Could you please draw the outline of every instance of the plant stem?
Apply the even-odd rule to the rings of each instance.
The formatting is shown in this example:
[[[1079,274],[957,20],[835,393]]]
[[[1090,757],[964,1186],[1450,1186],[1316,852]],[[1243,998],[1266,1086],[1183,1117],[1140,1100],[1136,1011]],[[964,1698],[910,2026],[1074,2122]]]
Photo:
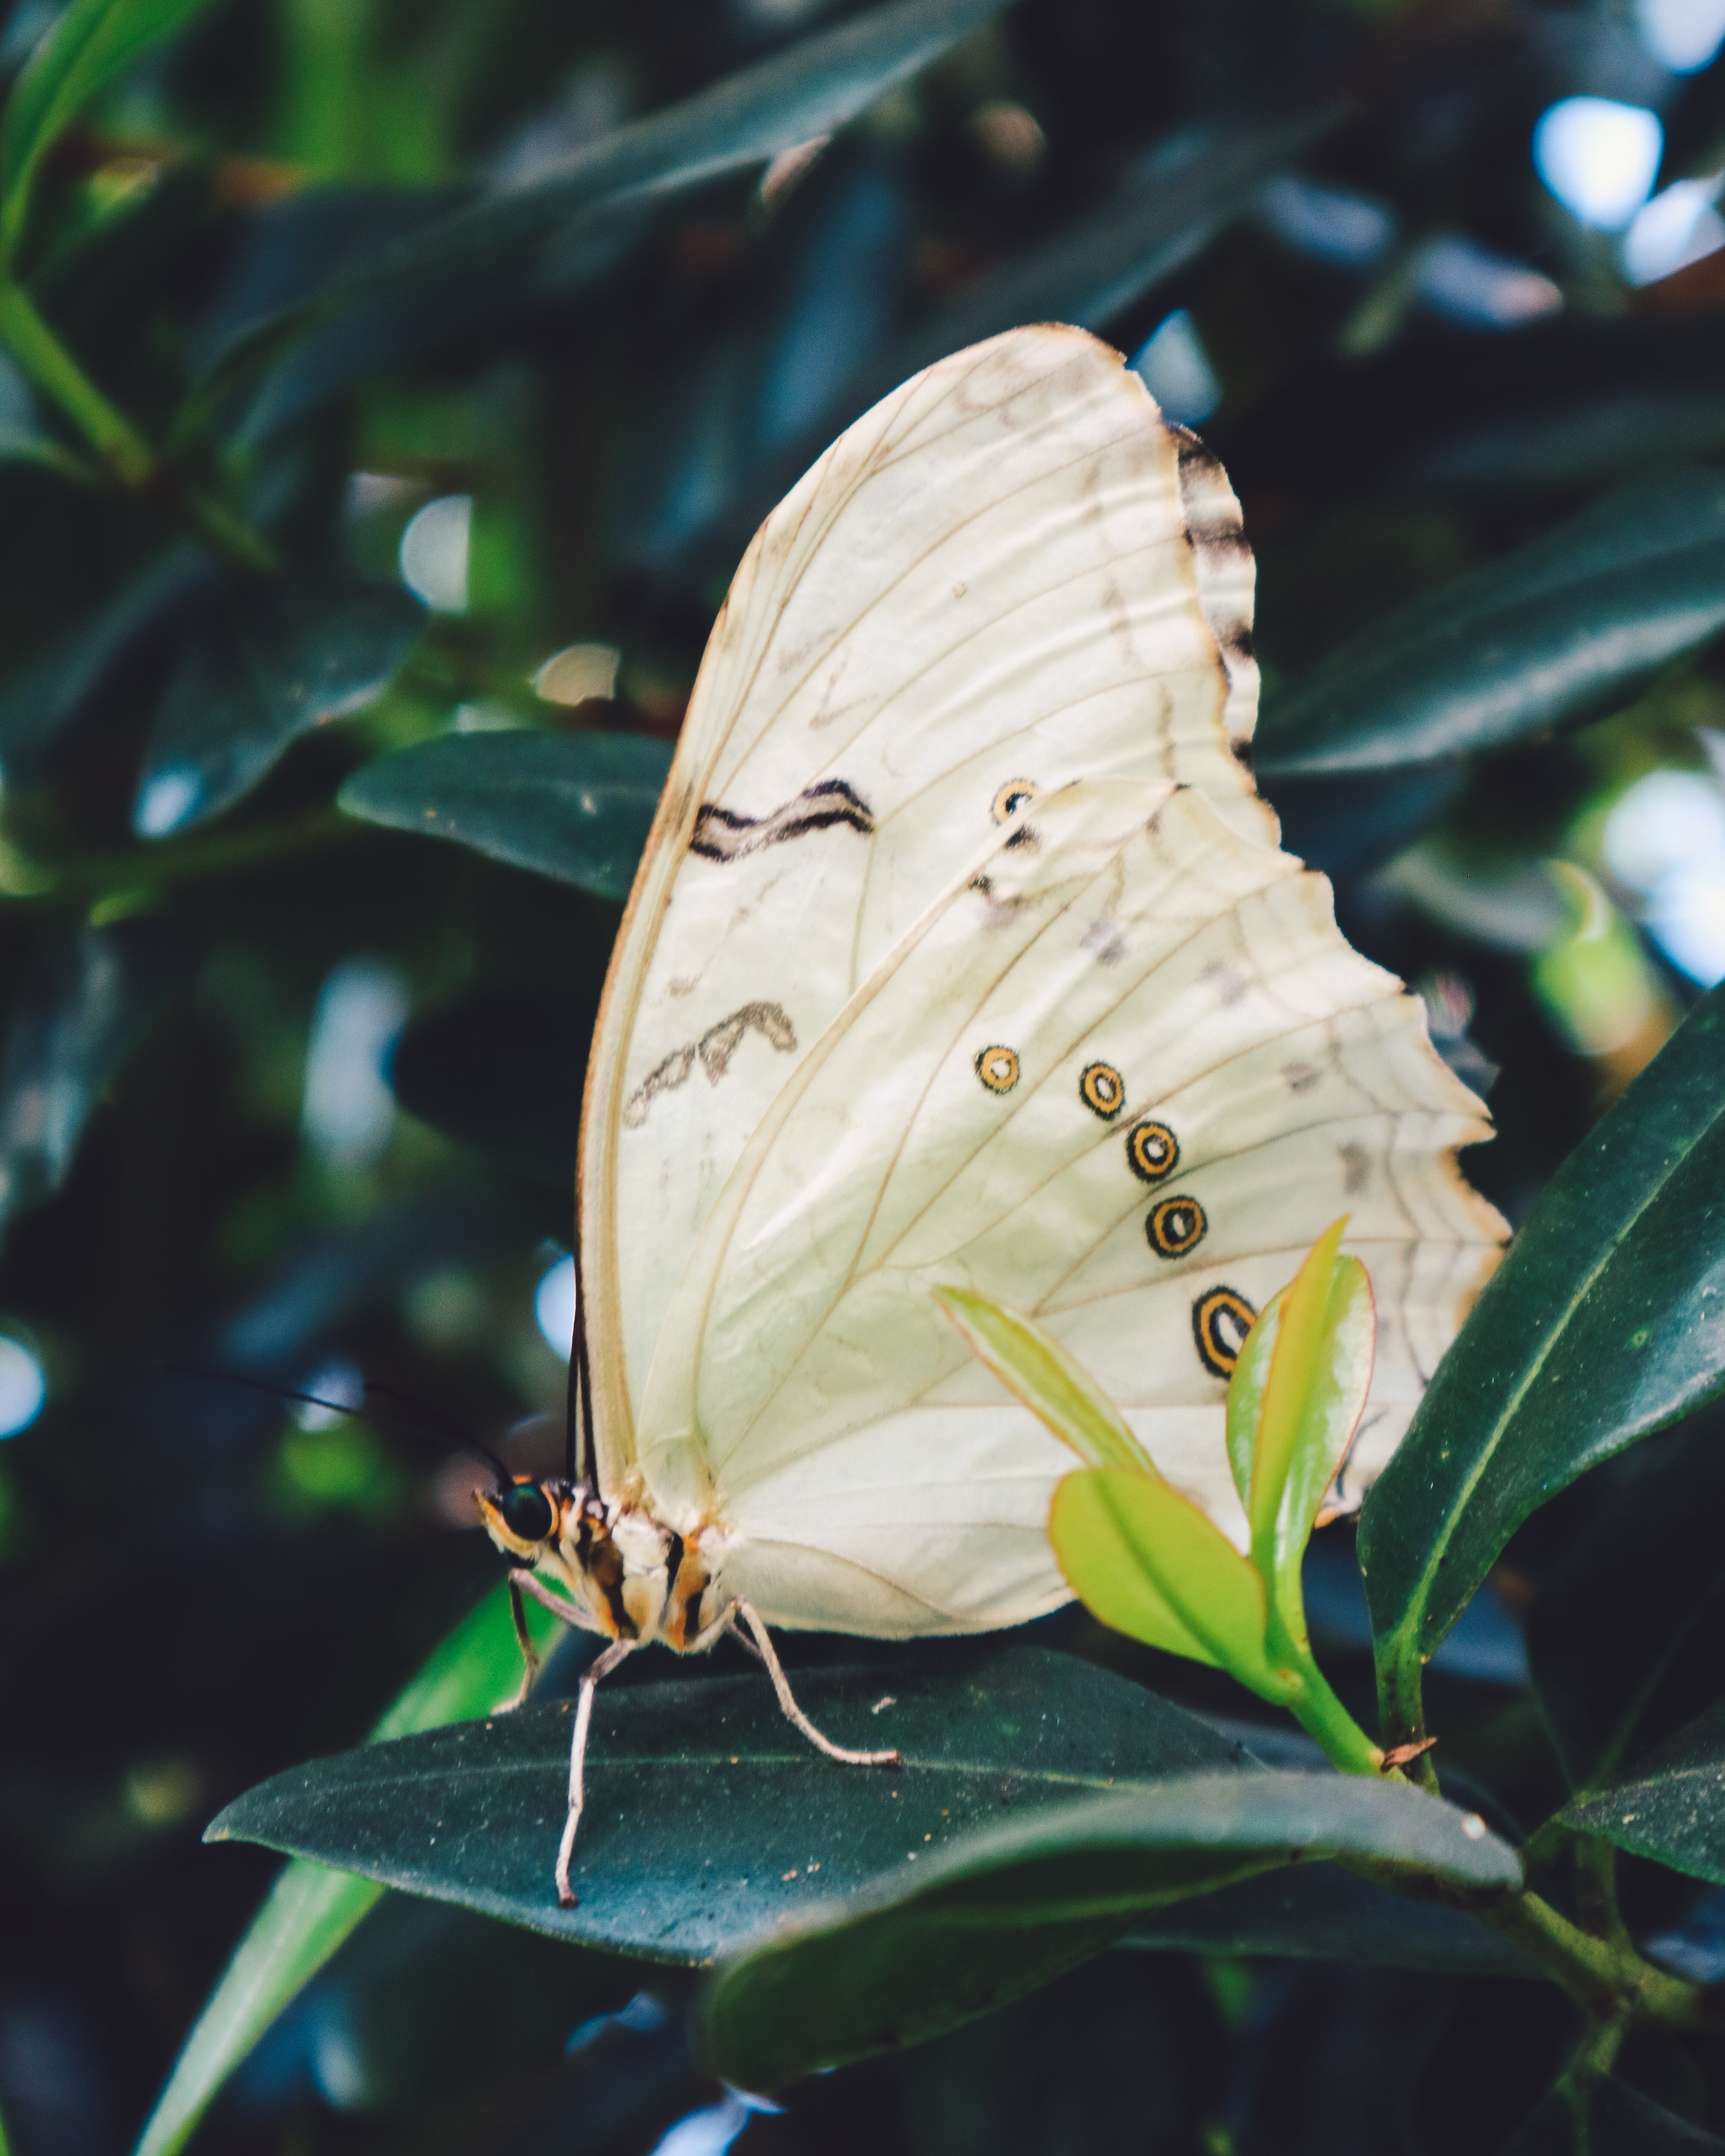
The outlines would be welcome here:
[[[43,316],[22,285],[0,275],[0,339],[32,382],[71,419],[120,484],[140,490],[167,477],[194,529],[224,558],[247,571],[270,572],[280,565],[275,551],[240,513],[211,490],[180,480],[132,422],[97,387]]]
[[[1474,1914],[1517,1944],[1575,1996],[1595,2022],[1605,2024],[1640,2015],[1682,2028],[1712,2028],[1719,2025],[1719,2013],[1707,2008],[1699,1988],[1656,1969],[1640,1958],[1627,1938],[1603,1940],[1574,1925],[1536,1893],[1523,1892],[1471,1905]]]
[[[146,485],[159,468],[156,454],[144,437],[87,376],[39,313],[25,290],[10,279],[0,278],[0,337],[29,378],[72,419],[121,483],[132,488]]]
[[[1296,1661],[1301,1689],[1286,1702],[1290,1712],[1322,1748],[1331,1762],[1344,1772],[1379,1777],[1384,1772],[1384,1753],[1353,1718],[1320,1671],[1307,1649]]]

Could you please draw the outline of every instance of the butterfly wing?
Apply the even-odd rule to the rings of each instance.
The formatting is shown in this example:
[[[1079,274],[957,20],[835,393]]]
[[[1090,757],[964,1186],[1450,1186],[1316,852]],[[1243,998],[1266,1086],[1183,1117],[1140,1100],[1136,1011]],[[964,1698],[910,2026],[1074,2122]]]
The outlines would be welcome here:
[[[602,1484],[621,1488],[634,1454],[634,1425],[673,1288],[721,1187],[777,1093],[871,968],[1023,798],[1081,778],[1164,778],[1200,788],[1230,828],[1261,844],[1276,830],[1240,756],[1255,719],[1257,676],[1249,653],[1253,567],[1226,476],[1190,435],[1167,425],[1119,355],[1079,331],[1045,326],[1014,331],[930,367],[855,423],[768,520],[747,552],[711,638],[612,965],[589,1073],[583,1139],[583,1261]]]
[[[1387,1454],[1497,1253],[1504,1224],[1461,1179],[1453,1150],[1489,1132],[1479,1103],[1431,1051],[1421,1007],[1341,937],[1325,879],[1239,834],[1200,793],[1153,781],[1076,783],[1034,803],[923,914],[806,1053],[726,1179],[670,1305],[637,1432],[641,1473],[663,1517],[726,1532],[725,1582],[778,1623],[887,1635],[962,1630],[1021,1621],[1067,1599],[1045,1534],[1053,1484],[1075,1461],[967,1353],[931,1299],[937,1285],[974,1287],[1040,1319],[1094,1373],[1168,1476],[1242,1534],[1223,1435],[1226,1375],[1253,1311],[1289,1278],[1317,1234],[1343,1212],[1378,1297],[1379,1361],[1353,1468],[1364,1478]]]

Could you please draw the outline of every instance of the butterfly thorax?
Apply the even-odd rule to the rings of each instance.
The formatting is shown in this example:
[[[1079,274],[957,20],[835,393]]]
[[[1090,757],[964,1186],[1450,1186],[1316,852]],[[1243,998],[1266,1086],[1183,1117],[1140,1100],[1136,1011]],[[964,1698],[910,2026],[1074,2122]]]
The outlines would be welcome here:
[[[596,1629],[614,1638],[663,1642],[680,1651],[687,1649],[722,1608],[716,1564],[697,1536],[686,1537],[636,1504],[602,1497],[591,1482],[519,1481],[507,1490],[476,1492],[483,1523],[501,1553],[562,1589],[591,1617]]]

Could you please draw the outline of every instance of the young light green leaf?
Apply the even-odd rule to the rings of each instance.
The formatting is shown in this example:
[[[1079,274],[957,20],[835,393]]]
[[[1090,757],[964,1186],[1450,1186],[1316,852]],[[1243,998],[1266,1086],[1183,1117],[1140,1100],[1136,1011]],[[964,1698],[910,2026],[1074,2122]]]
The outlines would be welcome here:
[[[1430,1385],[1408,1435],[1366,1502],[1359,1541],[1384,1688],[1399,1736],[1416,1727],[1419,1673],[1521,1522],[1591,1467],[1702,1404],[1725,1386],[1725,1096],[1719,1075],[1725,1053],[1725,987],[1712,991],[1555,1175]]]
[[[143,2130],[135,2156],[172,2156],[186,2143],[222,2085],[278,2015],[346,1940],[384,1891],[379,1883],[301,1859],[291,1862],[278,1878],[203,2009]],[[499,1587],[449,1635],[387,1712],[372,1732],[372,1742],[403,1736],[487,1710],[509,1692],[519,1674],[520,1659],[504,1587]],[[526,1615],[536,1643],[543,1646],[557,1620],[530,1603]]]
[[[1263,1551],[1279,1586],[1298,1589],[1300,1566],[1322,1501],[1346,1457],[1369,1391],[1374,1357],[1375,1310],[1368,1274],[1358,1259],[1336,1252],[1335,1243],[1344,1224],[1338,1222],[1315,1248],[1283,1301],[1260,1424],[1260,1473],[1254,1477],[1254,1545],[1262,1526]],[[1281,1486],[1272,1510],[1268,1496],[1272,1478],[1279,1474]]]
[[[1251,1488],[1262,1412],[1286,1290],[1282,1290],[1262,1307],[1242,1347],[1229,1384],[1226,1399],[1226,1437],[1231,1474],[1249,1520],[1251,1515]]]
[[[1252,1566],[1199,1507],[1162,1481],[1129,1469],[1080,1470],[1058,1485],[1050,1511],[1049,1534],[1062,1571],[1081,1600],[1101,1621],[1159,1648],[1223,1667],[1265,1698],[1286,1701],[1293,1688],[1286,1675],[1271,1666],[1265,1649],[1266,1606],[1264,1584]]]
[[[950,1287],[934,1290],[935,1300],[977,1357],[1063,1441],[1091,1466],[1132,1470],[1154,1477],[1158,1471],[1116,1409],[1087,1372],[1045,1330],[978,1291]]]
[[[73,0],[34,51],[14,88],[0,124],[0,260],[12,261],[28,220],[32,183],[42,162],[64,130],[95,97],[150,49],[172,35],[208,3],[208,0]]]

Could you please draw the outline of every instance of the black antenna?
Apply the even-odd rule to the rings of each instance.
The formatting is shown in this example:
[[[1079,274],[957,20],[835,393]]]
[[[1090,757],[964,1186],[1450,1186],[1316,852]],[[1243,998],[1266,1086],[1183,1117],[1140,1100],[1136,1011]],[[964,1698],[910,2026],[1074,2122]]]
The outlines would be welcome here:
[[[585,1332],[585,1301],[583,1276],[580,1194],[578,1186],[573,1253],[575,1302],[569,1369],[566,1440],[569,1481],[578,1482],[592,1473],[594,1452],[590,1372]]]
[[[495,1471],[501,1486],[508,1486],[514,1479],[498,1455],[471,1433],[413,1397],[382,1381],[367,1379],[362,1383],[362,1399],[388,1400],[419,1417],[428,1428],[449,1438],[484,1460]],[[310,1405],[350,1418],[363,1414],[363,1408],[311,1394],[248,1373],[181,1363],[162,1365],[167,1373],[237,1385],[280,1399]]]

